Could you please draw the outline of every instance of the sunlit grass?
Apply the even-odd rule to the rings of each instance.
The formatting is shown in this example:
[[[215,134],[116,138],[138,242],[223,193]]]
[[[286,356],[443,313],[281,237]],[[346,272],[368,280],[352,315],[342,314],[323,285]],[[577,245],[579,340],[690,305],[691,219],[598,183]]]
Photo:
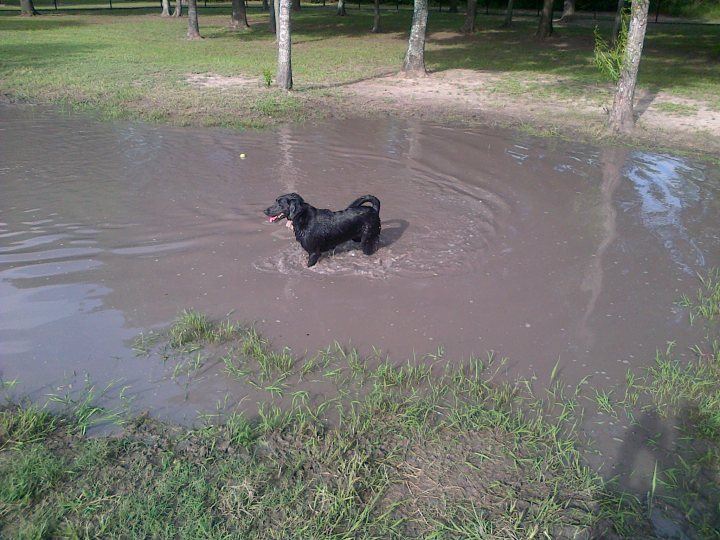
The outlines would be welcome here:
[[[296,90],[290,95],[267,87],[268,74],[274,73],[276,58],[274,36],[267,31],[268,14],[257,9],[249,10],[250,32],[228,32],[229,7],[206,9],[200,6],[200,31],[206,39],[196,43],[185,40],[186,19],[160,18],[158,11],[60,13],[28,18],[0,14],[1,43],[0,90],[14,99],[64,104],[69,107],[98,111],[107,118],[136,118],[187,125],[212,125],[245,128],[322,116],[332,107],[343,107],[335,90],[351,82],[398,72],[406,47],[411,14],[408,10],[383,10],[383,33],[371,35],[372,15],[369,9],[338,18],[333,9],[309,8],[293,15],[293,76]],[[472,37],[458,34],[463,14],[430,13],[426,60],[429,69],[438,72],[459,68],[492,73],[500,78],[491,84],[496,92],[509,96],[532,93],[540,98],[605,102],[610,91],[592,62],[592,27],[585,25],[563,27],[560,39],[542,44],[533,40],[535,17],[519,16],[512,29],[499,31],[501,16],[479,16],[479,32]],[[717,55],[718,27],[675,25],[649,28],[639,87],[702,100],[720,106],[720,75],[709,67]],[[242,83],[207,87],[187,82],[190,74],[207,74],[242,78]],[[610,21],[598,21],[602,33],[609,32]]]

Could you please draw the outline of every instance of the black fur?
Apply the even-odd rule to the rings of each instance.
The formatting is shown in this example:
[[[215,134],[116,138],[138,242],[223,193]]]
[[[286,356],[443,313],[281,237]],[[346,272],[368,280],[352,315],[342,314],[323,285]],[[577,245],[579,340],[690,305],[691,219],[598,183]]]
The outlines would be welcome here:
[[[335,212],[325,209],[318,209],[305,202],[296,192],[279,196],[273,205],[263,211],[274,222],[286,217],[292,224],[296,239],[309,254],[308,267],[315,265],[323,252],[330,250],[342,243],[351,240],[361,243],[364,254],[372,255],[378,248],[381,225],[379,214],[380,202],[375,196],[367,195],[356,199],[344,210]],[[368,202],[372,206],[364,206]]]

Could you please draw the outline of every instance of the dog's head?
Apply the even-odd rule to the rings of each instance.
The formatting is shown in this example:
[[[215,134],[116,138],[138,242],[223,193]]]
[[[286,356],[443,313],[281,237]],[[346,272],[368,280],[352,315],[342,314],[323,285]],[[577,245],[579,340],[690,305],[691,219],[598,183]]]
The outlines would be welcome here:
[[[301,196],[295,193],[290,193],[279,196],[273,205],[264,210],[265,215],[269,217],[269,222],[274,222],[284,218],[292,220],[299,211],[305,202]]]

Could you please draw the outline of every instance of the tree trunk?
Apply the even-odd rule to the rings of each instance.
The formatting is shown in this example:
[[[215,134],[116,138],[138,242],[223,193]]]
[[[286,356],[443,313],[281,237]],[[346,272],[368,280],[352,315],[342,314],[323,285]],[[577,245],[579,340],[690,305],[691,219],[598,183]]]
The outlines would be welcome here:
[[[611,42],[614,46],[617,42],[622,24],[622,21],[625,4],[625,0],[618,0],[618,4],[613,26]]]
[[[503,28],[508,28],[511,26],[512,22],[513,4],[513,0],[508,0],[507,6],[506,9],[505,18],[503,24],[500,26]]]
[[[414,0],[414,10],[408,47],[402,67],[402,72],[408,76],[425,76],[426,74],[424,59],[424,53],[428,12],[428,0]]]
[[[229,28],[232,31],[244,30],[249,29],[245,4],[245,0],[232,0],[232,9],[231,20]]]
[[[575,14],[575,0],[564,0],[563,5],[563,12],[558,22],[569,22],[574,18]]]
[[[182,0],[176,0],[176,1],[172,15],[174,17],[181,17],[182,13]]]
[[[460,31],[463,33],[468,34],[474,33],[476,29],[477,1],[477,0],[467,0],[467,7],[465,19],[464,23]]]
[[[292,10],[293,11],[300,11],[301,9],[301,7],[300,0],[292,0],[292,6],[291,4]]]
[[[279,5],[279,9],[277,17],[277,33],[278,57],[276,81],[276,85],[280,88],[286,90],[292,89],[291,44],[291,21],[290,16],[292,0],[275,0]]]
[[[347,12],[346,11],[345,0],[338,0],[337,12],[335,13],[339,16],[346,16]]]
[[[380,33],[380,0],[374,0],[374,15],[372,33]]]
[[[626,48],[623,61],[623,66],[609,117],[608,128],[615,133],[629,133],[634,127],[633,107],[634,93],[637,80],[637,75],[642,52],[647,24],[649,4],[649,0],[632,0],[631,19],[629,28]]]
[[[188,27],[187,36],[186,36],[188,40],[198,40],[202,39],[199,30],[197,7],[197,0],[188,0]]]
[[[459,12],[458,5],[458,0],[450,0],[449,3],[449,12],[452,13],[457,13]]]
[[[543,0],[543,6],[536,35],[539,39],[544,39],[552,35],[553,31],[552,21],[553,7],[553,0]]]
[[[269,4],[268,0],[262,0],[262,10],[265,11],[269,11]]]
[[[169,0],[162,0],[162,11],[161,16],[164,17],[168,17],[170,16],[169,5]]]
[[[40,15],[40,13],[35,9],[34,5],[33,0],[20,0],[21,16],[31,16]]]
[[[270,22],[268,25],[268,30],[271,34],[275,34],[277,36],[277,6],[278,0],[271,0],[273,4],[270,4]],[[275,41],[278,41],[276,36]]]

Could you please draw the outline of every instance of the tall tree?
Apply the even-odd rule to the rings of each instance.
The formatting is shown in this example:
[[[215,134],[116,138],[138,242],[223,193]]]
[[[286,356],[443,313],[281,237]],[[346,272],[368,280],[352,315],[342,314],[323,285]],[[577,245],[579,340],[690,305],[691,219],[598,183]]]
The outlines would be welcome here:
[[[414,0],[414,9],[411,30],[407,49],[402,68],[403,73],[410,76],[424,76],[426,73],[424,59],[424,52],[426,37],[426,32],[428,13],[428,0]]]
[[[229,28],[232,31],[245,30],[249,28],[245,3],[245,0],[232,0],[232,9],[231,20]]]
[[[176,0],[176,1],[172,15],[174,17],[180,17],[182,14],[182,0]]]
[[[380,0],[374,0],[374,9],[373,26],[371,32],[374,33],[380,33]]]
[[[346,4],[345,0],[338,0],[337,10],[336,14],[339,16],[346,16],[347,13],[345,4]]]
[[[649,0],[633,0],[631,10],[631,17],[626,46],[620,78],[617,87],[612,107],[609,114],[608,126],[611,131],[617,133],[629,133],[634,128],[633,103],[638,70],[642,52],[647,24],[649,4]]]
[[[467,6],[465,18],[464,23],[460,30],[462,33],[469,34],[474,33],[476,29],[477,1],[478,0],[467,0]]]
[[[20,0],[21,16],[31,16],[40,15],[40,13],[35,9],[34,5],[33,0]]]
[[[188,40],[199,40],[203,37],[200,35],[199,28],[197,8],[197,0],[188,0],[188,30],[186,36]]]
[[[278,59],[277,66],[276,83],[278,87],[287,90],[291,90],[293,85],[292,78],[291,55],[291,19],[290,17],[292,0],[275,0],[279,5],[279,9],[277,17],[277,37]]]
[[[292,10],[293,11],[300,11],[301,9],[301,7],[300,0],[292,0],[292,6],[291,4]]]
[[[611,42],[614,46],[616,44],[619,36],[622,25],[622,21],[624,12],[625,4],[625,0],[618,0],[618,3],[612,31],[612,37]]]
[[[553,9],[553,0],[543,0],[543,5],[536,35],[539,39],[544,39],[552,35],[553,31],[552,19]]]
[[[563,5],[563,11],[561,16],[559,20],[561,22],[569,22],[574,18],[575,14],[575,0],[564,0]]]
[[[512,23],[513,5],[513,0],[508,0],[503,24],[500,26],[503,28],[508,28],[510,27]]]
[[[169,7],[169,0],[161,0],[162,10],[161,16],[164,17],[168,17],[170,16]]]

